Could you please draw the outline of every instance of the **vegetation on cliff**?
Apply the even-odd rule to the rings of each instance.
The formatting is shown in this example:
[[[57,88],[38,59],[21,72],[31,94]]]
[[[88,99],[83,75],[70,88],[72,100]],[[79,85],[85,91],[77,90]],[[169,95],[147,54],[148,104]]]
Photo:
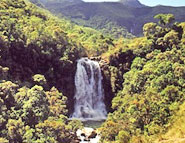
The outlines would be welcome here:
[[[110,50],[109,55],[110,64],[112,63],[117,70],[116,75],[120,75],[119,69],[124,69],[124,65],[126,62],[126,55],[134,58],[130,67],[129,71],[124,74],[122,79],[123,81],[122,89],[120,91],[120,78],[116,78],[117,80],[113,80],[113,88],[118,89],[117,95],[112,102],[113,113],[110,113],[107,120],[102,127],[102,142],[116,142],[120,143],[127,142],[154,142],[158,135],[165,132],[171,124],[171,120],[175,115],[174,113],[178,110],[180,105],[184,102],[185,96],[185,63],[184,30],[184,23],[178,24],[174,22],[174,16],[171,14],[160,14],[155,16],[159,23],[148,23],[144,25],[143,29],[145,37],[137,39],[129,43],[126,47],[122,47],[115,53]],[[136,44],[134,49],[132,48],[134,41]],[[120,56],[125,54],[125,60]],[[140,43],[136,43],[138,39]],[[127,53],[131,50],[130,54]],[[115,61],[116,57],[118,61]]]
[[[75,71],[75,65],[76,59],[86,54],[83,46],[78,43],[76,43],[69,38],[61,21],[51,15],[46,11],[40,9],[28,1],[18,0],[2,0],[0,3],[0,17],[1,21],[0,26],[0,49],[1,47],[0,56],[0,92],[0,142],[9,142],[13,143],[30,142],[66,142],[70,143],[76,140],[75,130],[81,126],[80,121],[69,121],[67,116],[67,101],[68,103],[67,97],[57,90],[57,88],[67,94],[72,95],[66,87],[73,88],[73,75]]]

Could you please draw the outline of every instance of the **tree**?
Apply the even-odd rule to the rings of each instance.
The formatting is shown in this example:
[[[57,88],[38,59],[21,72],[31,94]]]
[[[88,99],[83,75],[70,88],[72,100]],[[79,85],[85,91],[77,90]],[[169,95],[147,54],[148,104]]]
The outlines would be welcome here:
[[[164,39],[163,39],[165,44],[163,45],[165,46],[169,46],[171,49],[173,46],[177,46],[180,42],[178,35],[178,33],[176,31],[172,30],[171,31],[167,33],[164,37]]]
[[[8,118],[7,112],[8,112],[6,105],[4,103],[3,98],[2,100],[0,96],[0,128],[3,129],[5,125]],[[0,134],[1,136],[1,132]]]
[[[72,143],[76,138],[74,134],[72,134],[72,131],[66,127],[65,123],[59,121],[53,120],[45,120],[44,122],[40,123],[37,125],[36,126],[36,135],[37,137],[36,142],[38,142],[42,143],[43,141],[48,142],[54,143],[59,142],[64,143],[62,142],[67,143]]]
[[[37,74],[33,76],[33,78],[34,82],[35,82],[40,85],[42,86],[46,84],[47,82],[44,76],[39,74]]]
[[[156,32],[156,30],[157,24],[152,22],[150,23],[148,23],[143,26],[143,30],[144,36],[146,36],[148,38],[152,38],[152,37]]]
[[[3,101],[7,108],[10,109],[13,105],[14,107],[14,101],[15,103],[14,99],[14,96],[17,90],[18,86],[18,85],[13,83],[10,81],[6,81],[1,83],[0,84],[0,97]]]
[[[9,143],[9,141],[7,139],[3,138],[0,137],[0,142],[3,143]]]
[[[13,143],[21,142],[24,140],[22,139],[25,132],[24,128],[25,128],[24,124],[21,118],[19,120],[9,119],[7,125],[6,125],[8,132],[9,141]]]
[[[63,114],[64,115],[68,114],[67,113],[66,103],[67,99],[66,97],[61,94],[63,93],[61,93],[54,87],[52,87],[50,91],[46,92],[46,96],[48,100],[49,104],[50,114],[50,116],[58,117]]]
[[[174,15],[172,14],[159,14],[155,16],[154,17],[154,18],[159,20],[159,22],[158,23],[162,26],[164,26],[168,28],[170,25],[171,23],[172,25],[172,23],[175,19]]]
[[[130,138],[130,134],[128,132],[121,130],[123,131],[120,131],[117,137],[118,143],[128,143]]]
[[[23,101],[20,100],[21,98],[16,97],[18,102],[18,104],[22,104],[21,107],[22,112],[21,116],[24,121],[30,126],[35,126],[38,122],[43,121],[48,118],[49,114],[48,102],[47,101],[45,93],[42,87],[37,85],[28,90],[21,90],[15,95],[18,96],[22,94],[19,92],[22,92],[24,96],[22,97],[26,96]],[[18,101],[22,101],[20,102]],[[22,103],[23,102],[23,105]]]

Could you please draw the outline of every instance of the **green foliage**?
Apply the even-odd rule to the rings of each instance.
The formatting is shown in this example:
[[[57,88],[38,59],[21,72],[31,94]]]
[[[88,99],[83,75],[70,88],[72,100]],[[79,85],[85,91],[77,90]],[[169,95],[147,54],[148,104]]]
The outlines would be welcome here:
[[[68,125],[71,130],[75,132],[79,129],[82,129],[83,127],[83,125],[81,121],[77,120],[73,119],[75,120],[71,120]]]
[[[0,138],[0,142],[3,143],[9,143],[9,141],[8,140],[4,138]]]
[[[49,113],[48,104],[46,98],[46,96],[42,87],[37,85],[28,90],[27,94],[27,98],[28,99],[24,100],[22,108],[23,112],[22,117],[30,126],[38,123],[38,121],[45,121],[43,120],[47,119]]]
[[[124,131],[120,131],[118,135],[118,141],[119,139],[118,143],[128,143],[130,136],[128,132]]]
[[[172,117],[171,122],[169,122],[168,127],[168,128],[165,133],[162,134],[160,138],[159,136],[157,140],[156,141],[156,142],[162,139],[163,140],[161,141],[166,140],[168,143],[170,140],[174,142],[174,140],[175,142],[178,138],[179,140],[184,138],[185,129],[184,126],[185,126],[184,119],[183,119],[185,114],[185,110],[184,110],[185,105],[184,103],[180,106],[179,107],[177,111]]]
[[[70,38],[75,42],[82,44],[85,48],[88,55],[91,56],[95,56],[100,55],[106,51],[114,46],[113,43],[113,39],[107,36],[102,35],[102,33],[90,28],[86,27],[82,27],[74,25],[72,25],[69,23],[66,25],[65,26],[65,28],[68,33],[69,38]],[[63,21],[63,23],[66,24],[66,21]]]
[[[164,38],[165,44],[170,46],[171,47],[174,45],[178,45],[180,41],[179,40],[178,33],[175,31],[171,31],[165,35]]]
[[[10,141],[11,143],[22,142],[52,142],[54,143],[61,142],[72,143],[76,138],[75,133],[77,129],[82,128],[82,123],[76,120],[68,121],[68,117],[64,116],[67,112],[66,105],[67,98],[60,93],[57,89],[53,87],[50,91],[45,92],[41,86],[36,85],[31,88],[23,87],[17,90],[17,85],[7,81],[7,82],[1,84],[2,92],[2,96],[4,92],[6,96],[0,98],[0,115],[1,119],[0,122],[1,130],[0,137],[6,137],[8,140],[1,138],[2,142],[6,142]],[[8,103],[6,104],[7,101],[12,101],[13,103],[9,105]]]
[[[174,17],[172,14],[160,14],[154,17],[159,19],[158,23],[148,23],[144,25],[143,30],[145,37],[130,39],[126,39],[122,38],[115,40],[97,31],[90,28],[78,26],[64,19],[59,19],[52,16],[49,12],[39,8],[27,1],[21,0],[1,0],[0,5],[0,76],[0,142],[9,142],[13,143],[22,142],[30,142],[73,143],[76,139],[75,133],[77,129],[82,128],[82,122],[75,120],[70,121],[66,115],[68,114],[67,103],[72,103],[71,100],[74,94],[74,77],[76,66],[76,60],[81,57],[87,55],[103,55],[106,64],[108,63],[106,70],[108,76],[110,76],[110,93],[118,94],[114,98],[112,102],[113,113],[110,113],[107,120],[100,129],[101,135],[101,141],[105,143],[110,142],[122,143],[131,142],[152,142],[156,135],[160,134],[168,128],[172,126],[170,122],[174,118],[174,114],[179,108],[184,101],[185,85],[185,49],[184,44],[185,34],[185,27],[184,23],[179,24],[173,23]],[[106,34],[116,34],[118,37],[124,33],[124,29],[119,29],[116,24],[109,21],[102,28],[97,25],[97,29],[103,29]],[[123,17],[132,17],[128,12]],[[123,11],[117,11],[119,16]],[[68,95],[68,101],[66,95]]]
[[[102,137],[101,138],[102,142],[114,141],[115,140],[117,135],[118,135],[119,131],[120,131],[125,128],[124,127],[119,121],[118,123],[113,121],[108,121],[103,124],[103,128],[100,129]]]
[[[63,78],[67,76],[71,77],[73,75],[76,59],[86,54],[84,49],[80,43],[79,39],[70,39],[70,35],[74,30],[78,31],[79,27],[70,23],[69,21],[62,19],[60,20],[50,14],[46,11],[37,7],[28,1],[20,0],[2,0],[0,3],[0,17],[1,21],[0,26],[0,88],[0,142],[5,143],[9,142],[13,143],[30,142],[28,143],[41,142],[51,142],[55,143],[59,142],[72,143],[76,138],[75,131],[82,126],[82,123],[78,121],[68,121],[67,114],[67,97],[60,92],[55,87],[51,88],[54,84],[59,87],[65,83],[65,86],[73,83],[73,79],[66,79],[69,80],[67,84]],[[52,89],[49,91],[44,91],[50,88]],[[96,34],[96,31],[91,32]]]
[[[74,29],[72,25],[69,21],[64,20],[60,20],[50,14],[46,11],[37,7],[29,2],[23,0],[15,1],[11,1],[1,0],[0,4],[2,7],[0,10],[1,15],[0,34],[1,40],[0,44],[1,50],[0,55],[1,57],[2,73],[3,78],[7,76],[3,74],[7,74],[6,66],[9,70],[7,71],[10,73],[9,78],[19,81],[19,82],[25,80],[30,81],[31,77],[38,73],[43,74],[47,80],[49,79],[49,83],[46,84],[52,84],[58,82],[57,80],[50,80],[52,78],[60,79],[59,74],[57,73],[65,72],[68,66],[74,65],[76,60],[80,56],[85,55],[84,49],[79,42],[76,44],[69,39],[68,34]],[[69,74],[73,73],[73,69],[71,69]],[[77,42],[75,37],[73,41]]]
[[[143,30],[144,36],[148,37],[155,34],[157,25],[156,23],[150,22],[152,23],[148,23],[143,26]]]
[[[7,81],[0,83],[0,98],[4,101],[2,101],[5,106],[9,109],[14,105],[14,94],[15,94],[18,87],[19,86],[15,84],[10,81]]]
[[[33,78],[34,82],[35,82],[41,85],[45,85],[47,81],[46,80],[44,76],[39,74],[37,74],[33,76]]]
[[[8,137],[10,142],[22,142],[22,136],[23,136],[25,131],[24,128],[25,128],[24,123],[21,119],[17,120],[9,119],[7,125],[6,125],[8,132]]]
[[[79,34],[79,33],[83,27],[78,26],[64,19],[59,19],[52,15],[47,11],[38,7],[27,0],[11,1],[2,0],[0,3],[0,17],[1,21],[0,26],[0,63],[1,67],[0,68],[0,80],[10,80],[20,84],[22,86],[33,87],[35,84],[43,86],[47,90],[54,86],[56,87],[66,95],[70,97],[74,95],[74,90],[73,77],[76,69],[76,60],[83,56],[87,56],[86,51],[82,44],[82,40],[86,42],[87,41],[86,45],[95,48],[99,47],[101,44],[97,46],[96,43],[91,41],[91,39],[87,40],[89,38],[93,35],[94,39],[100,39],[95,36],[97,34],[101,35],[101,33],[91,29],[83,30],[87,32]],[[104,47],[108,48],[108,43],[98,52],[101,53],[105,50]],[[98,40],[102,43],[106,42],[107,38],[103,38],[103,40]],[[92,54],[97,54],[96,51],[98,50],[93,50]],[[84,36],[87,39],[80,39]],[[76,35],[72,39],[72,34]],[[33,76],[35,80],[31,80]],[[109,38],[108,41],[112,41]]]
[[[1,74],[0,78],[3,79],[7,79],[9,68],[8,67],[4,67],[0,66],[0,76]]]
[[[175,18],[173,14],[159,14],[157,15],[153,18],[158,19],[159,19],[159,24],[165,26],[171,24],[175,19]]]
[[[122,79],[121,81],[120,77],[122,74],[116,67],[112,66],[108,67],[110,68],[111,76],[110,78],[111,82],[112,91],[115,93],[119,90],[117,89],[121,89],[121,84],[119,83],[122,83]]]
[[[184,48],[181,42],[183,30],[181,26],[172,23],[174,18],[173,15],[166,14],[162,14],[155,17],[159,18],[159,24],[155,23],[149,23],[144,25],[144,33],[147,38],[141,41],[138,46],[137,41],[131,46],[135,45],[138,47],[132,50],[135,57],[129,71],[123,75],[123,89],[120,90],[112,102],[113,113],[109,115],[108,119],[102,127],[102,129],[105,133],[102,132],[102,137],[103,141],[132,142],[153,142],[156,137],[154,137],[167,129],[169,122],[178,108],[185,100],[184,94],[185,76],[184,72],[185,64],[184,57],[185,59]],[[109,131],[106,131],[108,122],[118,123],[126,128],[121,129],[112,124],[108,127]],[[118,57],[115,61],[116,56],[112,57],[119,68],[122,62]],[[115,54],[120,55],[124,53],[124,50],[120,50]],[[129,44],[128,42],[126,51],[131,48],[130,42]],[[126,122],[129,126],[125,126]],[[151,42],[150,44],[144,44]]]
[[[115,19],[119,19],[120,16],[125,18],[130,17],[130,13],[129,16],[125,14],[124,13],[124,12],[129,13],[126,9],[123,13],[121,9],[120,11],[120,5],[123,9],[124,7],[120,4],[118,2],[118,6],[117,8],[106,5],[100,4],[100,8],[96,3],[92,4],[91,3],[87,4],[81,1],[80,2],[74,1],[71,2],[67,1],[50,1],[52,0],[43,2],[43,5],[47,8],[52,12],[60,16],[61,17],[65,16],[73,21],[73,22],[83,26],[90,27],[97,30],[110,37],[118,38],[124,36],[122,37],[130,38],[135,37],[130,33],[129,33],[125,26],[122,26],[122,24],[118,24],[117,20]],[[97,12],[100,15],[94,14],[93,15],[94,11],[92,9],[93,6],[96,10],[97,8]],[[108,10],[106,9],[112,9],[111,16]],[[81,7],[83,7],[84,11],[81,10]],[[113,14],[116,18],[112,17]],[[122,13],[122,15],[124,14],[124,16],[121,16]],[[90,11],[87,10],[91,9],[90,10]],[[77,4],[78,6],[75,5]]]
[[[71,135],[70,130],[66,128],[65,123],[59,122],[57,121],[47,120],[42,123],[39,123],[36,127],[36,136],[39,138],[35,141],[38,142],[50,142],[55,143],[53,142],[57,142],[61,143],[59,142],[71,143],[73,141],[74,137],[75,136]]]
[[[0,98],[0,127],[2,128],[6,122],[7,118],[7,115],[6,114],[8,110],[7,109],[6,105],[4,104],[4,100]]]
[[[50,115],[50,116],[59,117],[63,114],[64,115],[68,114],[67,113],[66,105],[67,99],[66,97],[61,94],[63,93],[60,93],[54,86],[50,91],[46,92],[46,96],[49,103]]]
[[[146,59],[138,57],[136,57],[132,63],[132,64],[131,68],[134,69],[138,70],[142,70],[144,65],[145,65],[146,61]]]

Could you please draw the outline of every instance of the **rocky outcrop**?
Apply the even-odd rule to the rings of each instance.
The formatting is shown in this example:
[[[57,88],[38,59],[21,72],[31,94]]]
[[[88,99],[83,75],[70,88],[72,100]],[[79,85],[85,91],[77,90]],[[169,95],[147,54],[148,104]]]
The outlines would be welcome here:
[[[126,6],[134,7],[138,8],[136,7],[143,7],[145,5],[143,5],[137,0],[120,0],[120,4],[121,3]]]
[[[127,50],[129,51],[122,52],[118,52],[110,56],[108,60],[101,59],[99,62],[99,64],[100,64],[103,76],[103,86],[105,94],[105,102],[107,109],[108,112],[112,112],[111,105],[112,100],[117,93],[117,92],[123,88],[122,85],[123,81],[124,83],[123,74],[129,71],[133,60],[135,57],[135,56],[131,50]]]
[[[98,143],[100,139],[100,136],[95,129],[86,127],[82,128],[84,129],[78,129],[76,133],[78,138],[80,141],[79,143],[87,143],[85,142],[90,143]]]
[[[98,135],[96,131],[94,131],[96,130],[92,131],[90,135],[89,134],[88,139],[95,138],[96,138],[97,134]]]

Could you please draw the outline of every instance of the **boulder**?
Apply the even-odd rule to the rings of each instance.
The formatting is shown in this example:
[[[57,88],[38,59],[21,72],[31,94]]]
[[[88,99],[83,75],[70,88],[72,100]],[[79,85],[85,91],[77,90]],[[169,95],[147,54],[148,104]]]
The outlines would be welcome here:
[[[89,139],[94,138],[96,138],[97,134],[95,130],[93,131],[92,131],[90,135],[88,137]]]

